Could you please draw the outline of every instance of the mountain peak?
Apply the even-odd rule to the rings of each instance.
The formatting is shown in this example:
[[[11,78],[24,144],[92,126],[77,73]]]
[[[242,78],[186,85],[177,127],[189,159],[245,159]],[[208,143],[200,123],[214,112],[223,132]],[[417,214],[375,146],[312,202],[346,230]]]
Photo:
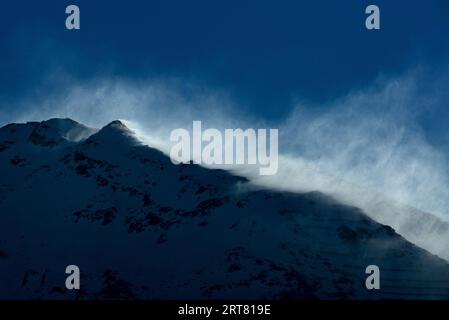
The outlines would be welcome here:
[[[101,128],[98,132],[92,135],[89,139],[95,141],[100,142],[104,144],[115,144],[117,147],[119,144],[130,145],[134,145],[139,144],[139,140],[135,137],[135,133],[125,125],[122,121],[118,120],[114,120],[105,126]]]
[[[42,147],[55,147],[61,144],[83,141],[98,130],[86,126],[71,119],[67,118],[53,118],[42,122],[12,123],[0,128],[0,140],[5,141],[14,141],[14,143],[20,143],[29,144]]]
[[[100,130],[111,129],[117,130],[130,135],[134,135],[134,132],[125,125],[122,121],[118,120],[114,120],[105,126]]]
[[[87,138],[96,131],[95,130],[68,118],[53,118],[36,124],[30,135],[28,140],[35,145],[50,147],[53,147],[62,142],[78,142]]]
[[[123,123],[123,122],[119,120],[115,120],[111,122],[104,127],[111,127],[122,128],[126,128],[127,130],[127,128]]]

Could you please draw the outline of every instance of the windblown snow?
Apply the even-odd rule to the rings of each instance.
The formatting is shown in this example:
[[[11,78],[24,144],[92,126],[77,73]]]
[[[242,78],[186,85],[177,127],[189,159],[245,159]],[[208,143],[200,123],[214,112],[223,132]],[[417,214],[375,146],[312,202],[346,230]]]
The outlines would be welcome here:
[[[98,130],[88,127],[69,119],[52,119],[48,121],[6,125],[0,131],[0,299],[202,299],[206,298],[253,299],[263,298],[282,299],[318,298],[323,299],[428,299],[449,298],[449,263],[409,242],[388,226],[374,221],[358,208],[344,205],[321,193],[288,193],[253,187],[246,179],[221,170],[213,170],[190,164],[174,165],[163,153],[140,142],[122,122],[115,121]],[[81,290],[65,289],[65,267],[72,264],[79,266],[81,271]],[[381,290],[367,290],[365,286],[367,265],[378,265],[381,272]]]

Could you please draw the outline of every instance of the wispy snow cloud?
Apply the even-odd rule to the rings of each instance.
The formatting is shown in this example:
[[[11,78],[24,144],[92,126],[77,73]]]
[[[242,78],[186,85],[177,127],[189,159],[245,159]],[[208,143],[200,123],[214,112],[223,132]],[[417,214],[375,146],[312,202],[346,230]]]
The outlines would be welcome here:
[[[417,120],[420,110],[427,110],[435,97],[425,96],[412,74],[404,78],[384,81],[373,89],[362,92],[356,92],[340,99],[321,111],[310,113],[309,109],[298,106],[282,127],[285,150],[288,155],[286,160],[290,178],[283,186],[294,189],[298,187],[325,191],[351,198],[352,193],[361,196],[351,189],[360,187],[423,210],[442,215],[449,214],[449,190],[448,159],[444,149],[440,149],[427,142]],[[315,178],[306,172],[307,179],[302,175],[309,169],[301,168],[294,169],[297,158],[307,167],[313,166],[317,170],[324,172],[324,177]]]
[[[138,83],[117,79],[113,80],[103,79],[66,88],[56,95],[32,101],[25,99],[17,114],[13,114],[2,121],[15,121],[43,120],[52,117],[69,117],[91,126],[100,127],[115,119],[122,119],[150,144],[168,152],[170,131],[176,128],[190,128],[193,120],[201,120],[205,127],[223,128],[279,128],[280,138],[279,142],[280,154],[278,175],[260,178],[250,167],[234,168],[238,173],[250,176],[255,184],[289,191],[307,191],[318,190],[332,195],[342,201],[356,205],[375,215],[371,205],[381,196],[434,214],[449,220],[449,188],[448,157],[446,150],[435,146],[428,142],[418,120],[423,110],[428,110],[443,94],[445,85],[435,83],[430,94],[424,94],[421,85],[419,72],[412,73],[396,79],[381,79],[370,88],[353,92],[327,105],[310,107],[298,104],[287,118],[277,123],[268,123],[254,115],[242,114],[227,93],[214,91],[176,79],[154,80]]]

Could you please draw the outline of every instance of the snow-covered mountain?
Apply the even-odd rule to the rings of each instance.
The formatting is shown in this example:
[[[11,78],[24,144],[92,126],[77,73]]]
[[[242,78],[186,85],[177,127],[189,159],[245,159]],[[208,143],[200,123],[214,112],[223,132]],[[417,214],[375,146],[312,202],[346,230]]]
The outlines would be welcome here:
[[[173,165],[166,155],[141,143],[128,128],[116,120],[98,131],[68,119],[52,119],[48,121],[6,125],[0,131],[0,299],[122,299],[163,298],[178,299],[226,298],[240,299],[269,298],[375,299],[390,298],[432,299],[449,298],[449,263],[405,240],[390,227],[373,221],[357,208],[346,206],[318,192],[296,194],[255,188],[245,179],[221,170],[213,170],[190,164]],[[73,263],[81,269],[81,289],[70,291],[65,288],[65,267]],[[381,270],[381,290],[365,289],[365,267],[376,264]]]

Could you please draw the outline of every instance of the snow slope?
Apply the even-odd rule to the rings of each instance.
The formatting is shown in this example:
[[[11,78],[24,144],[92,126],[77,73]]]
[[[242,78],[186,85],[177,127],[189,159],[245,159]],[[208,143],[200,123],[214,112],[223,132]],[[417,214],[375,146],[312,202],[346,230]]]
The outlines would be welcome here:
[[[343,205],[318,192],[297,194],[253,188],[245,178],[234,176],[225,171],[208,169],[189,164],[173,165],[163,153],[140,143],[131,131],[119,121],[114,121],[98,131],[68,119],[52,119],[47,121],[8,125],[0,129],[0,299],[139,299],[150,298],[191,299],[214,298],[252,299],[257,298],[292,299],[316,298],[325,299],[449,299],[449,263],[405,240],[391,228],[373,221],[359,209]],[[65,267],[71,264],[79,265],[82,274],[80,290],[65,290]],[[374,264],[381,269],[381,290],[370,291],[365,288],[365,267]]]

